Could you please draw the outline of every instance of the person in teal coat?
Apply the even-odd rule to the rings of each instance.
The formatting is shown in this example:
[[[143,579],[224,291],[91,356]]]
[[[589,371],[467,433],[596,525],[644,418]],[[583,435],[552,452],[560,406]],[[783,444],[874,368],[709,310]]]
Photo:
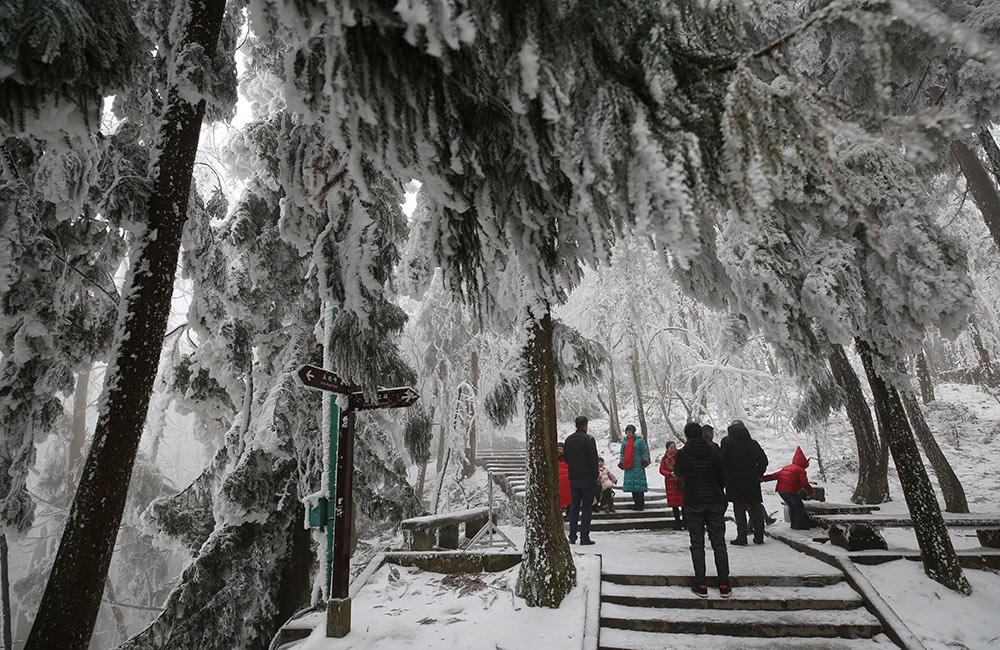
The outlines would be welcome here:
[[[630,424],[626,428],[627,439],[621,445],[619,467],[624,470],[624,476],[622,486],[623,491],[632,493],[635,510],[640,511],[644,510],[644,496],[648,489],[645,471],[645,467],[649,465],[650,459],[648,447],[644,439],[637,436],[635,426]]]

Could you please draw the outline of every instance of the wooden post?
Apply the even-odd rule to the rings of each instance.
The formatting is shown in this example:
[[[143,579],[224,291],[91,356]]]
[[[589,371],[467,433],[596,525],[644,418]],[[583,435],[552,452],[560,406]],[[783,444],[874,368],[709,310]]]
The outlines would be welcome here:
[[[350,571],[350,529],[353,516],[353,463],[355,420],[353,409],[342,409],[340,423],[337,463],[337,483],[334,524],[334,549],[332,579],[327,609],[327,637],[343,638],[351,631],[351,605],[349,595]]]

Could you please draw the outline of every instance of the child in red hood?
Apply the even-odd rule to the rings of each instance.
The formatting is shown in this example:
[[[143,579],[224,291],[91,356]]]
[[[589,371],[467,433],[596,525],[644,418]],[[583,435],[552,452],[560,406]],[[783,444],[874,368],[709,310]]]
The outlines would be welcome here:
[[[762,482],[777,480],[776,491],[789,508],[790,516],[792,521],[791,528],[796,529],[808,529],[804,504],[798,493],[800,489],[804,489],[812,497],[814,491],[808,480],[805,468],[810,464],[800,447],[797,447],[792,463],[787,465],[777,472],[763,476]]]

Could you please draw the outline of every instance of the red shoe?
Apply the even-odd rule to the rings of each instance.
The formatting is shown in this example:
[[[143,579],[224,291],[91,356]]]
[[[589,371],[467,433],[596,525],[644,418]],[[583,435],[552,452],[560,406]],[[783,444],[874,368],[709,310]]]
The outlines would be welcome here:
[[[732,588],[726,583],[720,583],[719,588],[720,596],[725,599],[725,598],[729,598],[732,592]]]

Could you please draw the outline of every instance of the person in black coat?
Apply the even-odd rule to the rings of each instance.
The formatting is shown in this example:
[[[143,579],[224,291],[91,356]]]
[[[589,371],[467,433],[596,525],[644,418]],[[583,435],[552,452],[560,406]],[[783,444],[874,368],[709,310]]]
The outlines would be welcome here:
[[[706,570],[704,542],[706,528],[713,549],[720,594],[725,599],[731,595],[728,555],[725,539],[725,513],[728,506],[724,493],[726,478],[720,454],[711,442],[703,437],[702,428],[698,423],[690,422],[685,426],[684,431],[687,442],[677,454],[674,470],[675,475],[684,479],[684,518],[689,532],[691,553],[695,579],[692,589],[699,597],[707,597]]]
[[[577,525],[582,510],[582,520],[579,527],[581,545],[589,545],[594,543],[590,538],[590,530],[593,511],[591,507],[597,488],[599,471],[596,441],[587,433],[589,420],[584,416],[578,416],[576,420],[576,431],[565,439],[563,457],[568,466],[571,500],[569,511],[569,542],[575,544],[577,540]]]
[[[730,542],[735,545],[747,546],[747,511],[749,507],[751,525],[754,533],[753,540],[755,544],[763,544],[763,530],[761,480],[765,472],[768,462],[766,455],[758,443],[752,439],[748,430],[741,421],[735,420],[728,428],[728,435],[721,441],[721,455],[726,475],[726,489],[728,500],[733,503],[735,520],[737,529],[737,537]]]

